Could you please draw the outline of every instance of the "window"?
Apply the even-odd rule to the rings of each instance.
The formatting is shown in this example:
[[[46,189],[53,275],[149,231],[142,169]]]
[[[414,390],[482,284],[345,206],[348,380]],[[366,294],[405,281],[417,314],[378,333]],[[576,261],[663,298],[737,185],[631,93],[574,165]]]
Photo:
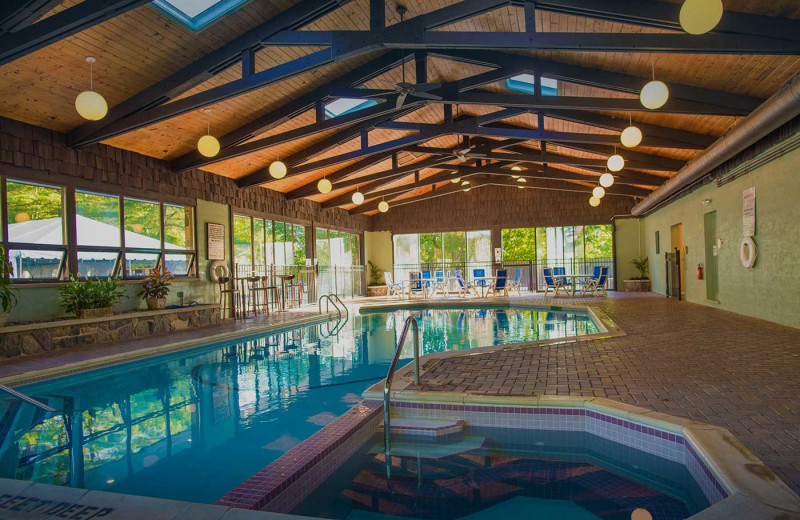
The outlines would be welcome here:
[[[13,263],[15,280],[62,280],[69,272],[85,277],[123,276],[127,278],[145,277],[154,267],[163,265],[176,276],[193,275],[195,257],[194,208],[63,187],[42,185],[6,179],[7,213],[2,217],[6,232],[4,244]],[[74,196],[74,214],[66,209]]]
[[[505,82],[507,88],[511,90],[531,94],[535,93],[534,83],[535,79],[532,74],[521,74],[507,79]],[[550,78],[543,77],[541,78],[542,96],[558,96],[558,81]]]
[[[328,230],[321,228],[317,228],[316,249],[317,247],[317,263],[321,266],[351,266],[360,265],[360,239],[358,235],[340,231]]]
[[[235,215],[233,219],[234,255],[234,260],[236,264],[249,265],[253,263],[252,244],[252,221],[251,217]]]
[[[491,231],[487,230],[479,231],[467,231],[467,238],[468,262],[473,263],[492,262],[492,254]]]
[[[325,266],[331,265],[330,262],[330,250],[329,233],[327,229],[317,228],[316,231],[316,256],[318,265]]]
[[[467,261],[466,233],[462,231],[454,232],[443,233],[443,259],[444,263],[457,264]]]
[[[325,105],[325,115],[326,119],[330,119],[361,110],[378,104],[378,102],[374,100],[369,100],[354,98],[340,98]]]
[[[241,265],[305,265],[306,260],[305,243],[305,229],[304,225],[273,221],[265,219],[243,215],[234,215],[233,222],[234,253],[235,263]]]
[[[63,223],[64,203],[64,196],[61,188],[8,180],[6,185],[7,193],[7,213],[4,218],[7,225],[6,248],[9,258],[13,265],[13,280],[31,279],[61,279],[64,273],[67,253],[65,231]]]
[[[153,6],[165,13],[193,31],[199,31],[209,24],[226,15],[237,8],[249,0],[153,0]]]

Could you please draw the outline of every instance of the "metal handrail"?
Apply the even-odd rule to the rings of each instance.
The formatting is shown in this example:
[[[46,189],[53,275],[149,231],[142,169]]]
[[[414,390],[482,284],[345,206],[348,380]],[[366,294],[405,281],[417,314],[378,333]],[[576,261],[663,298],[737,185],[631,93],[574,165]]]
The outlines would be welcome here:
[[[39,401],[24,394],[18,392],[4,385],[0,385],[0,390],[9,394],[21,400],[48,412],[54,412],[56,410],[44,404]]]
[[[319,313],[322,314],[322,301],[327,300],[328,302],[326,306],[326,312],[328,312],[331,303],[338,312],[338,316],[341,320],[342,312],[339,307],[336,303],[332,298],[333,294],[325,294],[327,295],[322,295],[319,299],[318,303],[319,307]]]
[[[336,301],[341,304],[343,311],[344,309],[345,315],[348,319],[349,317],[349,311],[344,303],[336,293],[332,293],[328,295],[331,298],[335,298]]]
[[[415,317],[409,316],[405,321],[395,354],[391,363],[385,380],[384,389],[384,435],[386,457],[388,465],[388,459],[390,444],[390,394],[393,378],[407,335],[410,325],[413,325],[415,336],[414,361],[414,384],[419,386],[419,358],[420,340],[418,323]]]

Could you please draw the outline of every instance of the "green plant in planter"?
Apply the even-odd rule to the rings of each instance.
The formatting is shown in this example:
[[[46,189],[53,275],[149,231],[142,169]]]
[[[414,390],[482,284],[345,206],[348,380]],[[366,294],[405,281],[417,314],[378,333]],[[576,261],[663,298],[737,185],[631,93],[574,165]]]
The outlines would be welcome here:
[[[370,261],[368,261],[369,275],[369,286],[375,286],[384,285],[385,283],[382,270]]]
[[[154,268],[144,281],[143,288],[140,294],[142,295],[143,299],[156,299],[165,298],[169,293],[171,288],[173,276],[169,271],[165,270],[163,272],[157,268]]]
[[[59,295],[62,305],[67,312],[81,317],[86,310],[111,308],[123,299],[124,290],[117,279],[110,277],[104,280],[99,278],[82,280],[79,276],[70,275],[71,283],[60,288]]]
[[[630,262],[639,272],[639,277],[633,279],[640,280],[649,280],[649,258],[646,256],[632,259]]]
[[[13,264],[7,259],[5,249],[0,245],[0,314],[6,314],[10,312],[13,307],[15,307],[18,301],[17,296],[17,291],[11,288],[13,272]]]

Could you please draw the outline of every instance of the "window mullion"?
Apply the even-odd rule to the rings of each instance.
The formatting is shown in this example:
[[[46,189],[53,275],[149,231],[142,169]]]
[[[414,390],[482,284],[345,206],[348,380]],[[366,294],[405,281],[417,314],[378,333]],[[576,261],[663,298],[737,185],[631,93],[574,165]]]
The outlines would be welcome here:
[[[65,229],[66,238],[67,252],[66,265],[70,275],[78,275],[77,230],[76,189],[72,186],[68,186],[65,191],[65,214],[63,217],[66,224],[66,231]]]

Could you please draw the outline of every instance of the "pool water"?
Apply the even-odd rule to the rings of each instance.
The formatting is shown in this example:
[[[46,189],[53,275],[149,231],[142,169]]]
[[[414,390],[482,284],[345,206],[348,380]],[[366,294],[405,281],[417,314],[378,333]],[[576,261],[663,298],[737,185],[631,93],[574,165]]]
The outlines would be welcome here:
[[[412,437],[394,438],[388,479],[382,436],[377,436],[293,510],[294,514],[342,520],[450,520],[461,518],[472,520],[524,519],[595,520],[630,520],[635,509],[644,509],[657,520],[683,520],[709,506],[701,490],[683,465],[583,432],[520,430],[489,428],[469,428],[465,432],[436,440],[416,440]]]
[[[362,391],[385,376],[405,318],[412,314],[419,319],[424,354],[506,343],[570,337],[599,332],[586,313],[516,308],[474,308],[376,312],[356,315],[343,322],[332,321],[215,344],[69,376],[17,388],[58,410],[47,415],[32,406],[12,399],[0,399],[0,477],[140,495],[211,503],[359,402]],[[410,356],[413,348],[407,343],[404,354]]]

